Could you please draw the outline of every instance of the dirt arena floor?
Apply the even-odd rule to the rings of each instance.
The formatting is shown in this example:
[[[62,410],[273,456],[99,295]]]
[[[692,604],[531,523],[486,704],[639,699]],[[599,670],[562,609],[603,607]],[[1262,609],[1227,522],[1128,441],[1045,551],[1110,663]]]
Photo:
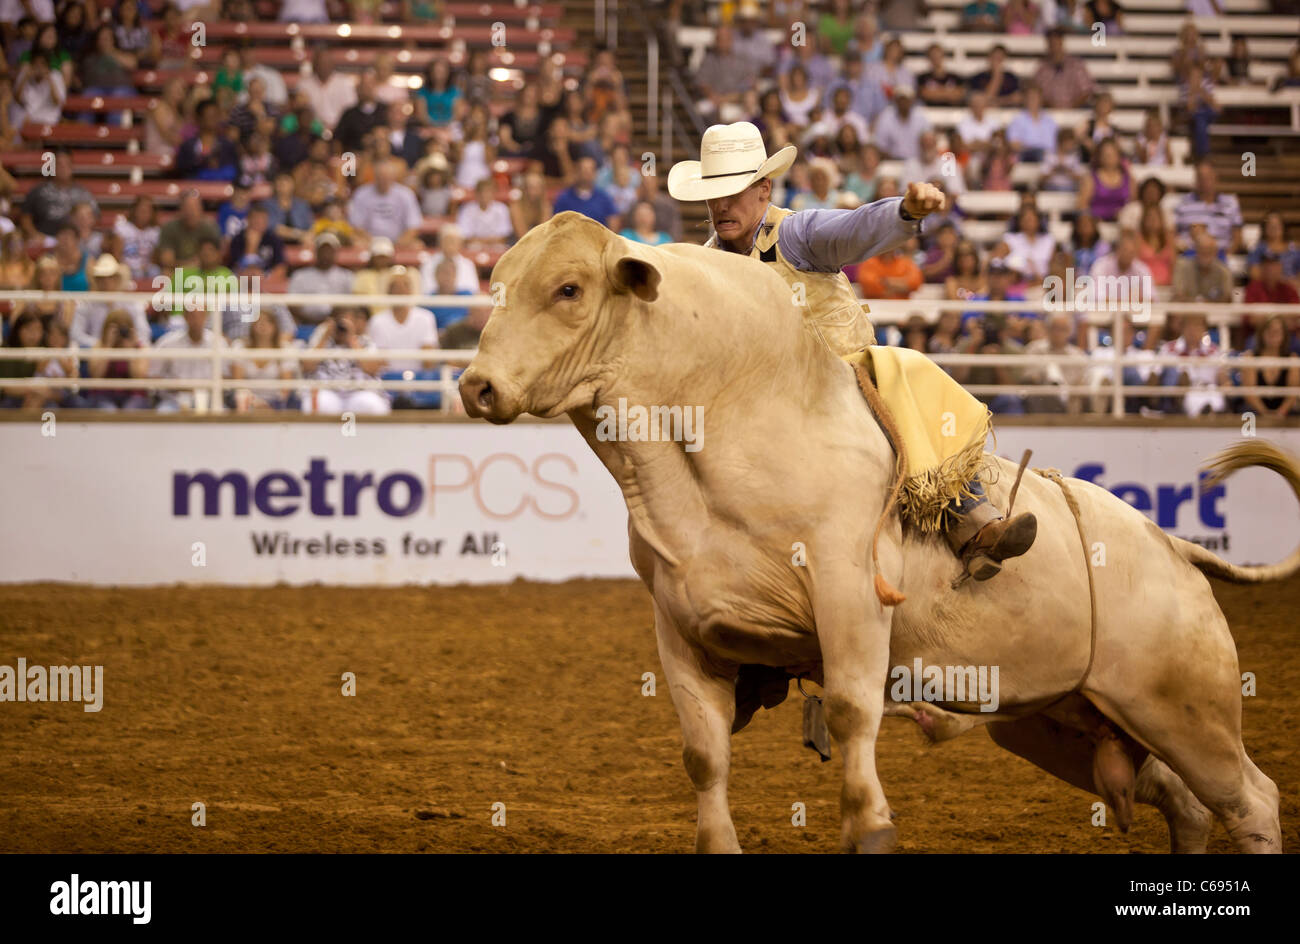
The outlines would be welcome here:
[[[0,703],[0,852],[686,852],[692,848],[696,804],[681,763],[679,727],[656,655],[648,598],[639,584],[619,580],[446,589],[83,589],[53,585],[0,587],[0,664],[104,664],[105,698],[99,714],[72,704]],[[898,820],[901,852],[1166,852],[1167,831],[1157,811],[1142,806],[1130,835],[1089,825],[1093,799],[995,747],[980,729],[932,748],[910,722],[886,720],[878,756],[883,780]],[[823,765],[801,743],[798,693],[777,709],[761,713],[734,741],[731,801],[741,843],[750,852],[830,852],[837,845],[838,760]],[[1284,841],[1290,852],[1300,850],[1300,637],[1300,580],[1264,589],[1215,586],[1236,635],[1243,669],[1257,672],[1260,694],[1245,701],[1245,740],[1250,753],[1281,789]],[[656,698],[640,694],[645,671],[660,678]],[[195,801],[207,804],[207,827],[190,825]],[[341,695],[343,672],[356,673],[356,697]],[[790,825],[795,802],[806,803],[807,826]],[[505,827],[490,823],[496,803],[505,804]],[[1231,850],[1219,826],[1211,850]]]

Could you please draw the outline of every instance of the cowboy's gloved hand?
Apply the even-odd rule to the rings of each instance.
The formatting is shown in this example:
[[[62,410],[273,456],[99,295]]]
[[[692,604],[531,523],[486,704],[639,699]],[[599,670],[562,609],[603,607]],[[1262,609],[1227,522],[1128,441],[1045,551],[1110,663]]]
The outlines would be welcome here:
[[[943,210],[945,206],[945,195],[940,189],[929,183],[914,182],[909,184],[902,201],[903,210],[910,216],[919,219],[933,212]]]

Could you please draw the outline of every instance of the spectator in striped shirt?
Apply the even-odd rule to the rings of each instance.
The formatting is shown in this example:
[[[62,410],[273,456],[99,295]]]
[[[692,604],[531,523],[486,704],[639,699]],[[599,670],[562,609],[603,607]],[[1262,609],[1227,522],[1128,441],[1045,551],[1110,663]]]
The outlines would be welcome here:
[[[1196,189],[1182,198],[1175,209],[1175,224],[1180,250],[1192,249],[1194,226],[1203,225],[1216,242],[1220,253],[1241,251],[1241,227],[1243,221],[1238,199],[1235,195],[1220,193],[1218,189],[1217,176],[1212,162],[1206,157],[1196,162]]]

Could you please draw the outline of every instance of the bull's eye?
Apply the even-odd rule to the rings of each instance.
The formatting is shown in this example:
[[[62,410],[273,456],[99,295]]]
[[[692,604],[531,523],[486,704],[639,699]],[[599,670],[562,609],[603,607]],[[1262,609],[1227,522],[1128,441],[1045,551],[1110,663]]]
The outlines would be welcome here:
[[[571,300],[577,298],[581,292],[580,288],[575,284],[569,283],[560,287],[556,293],[557,297]]]

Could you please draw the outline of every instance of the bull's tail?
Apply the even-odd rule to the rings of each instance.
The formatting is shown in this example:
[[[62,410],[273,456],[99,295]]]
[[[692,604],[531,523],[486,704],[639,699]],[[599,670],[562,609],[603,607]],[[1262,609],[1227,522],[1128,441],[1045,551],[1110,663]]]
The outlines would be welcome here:
[[[1239,441],[1214,456],[1205,468],[1212,474],[1205,484],[1213,485],[1223,481],[1238,469],[1258,466],[1271,469],[1284,477],[1300,501],[1300,463],[1293,457],[1271,443],[1256,439]],[[1283,579],[1300,572],[1300,545],[1280,563],[1260,566],[1242,566],[1230,564],[1206,549],[1191,542],[1171,536],[1174,547],[1182,557],[1208,575],[1233,583],[1259,583]]]

